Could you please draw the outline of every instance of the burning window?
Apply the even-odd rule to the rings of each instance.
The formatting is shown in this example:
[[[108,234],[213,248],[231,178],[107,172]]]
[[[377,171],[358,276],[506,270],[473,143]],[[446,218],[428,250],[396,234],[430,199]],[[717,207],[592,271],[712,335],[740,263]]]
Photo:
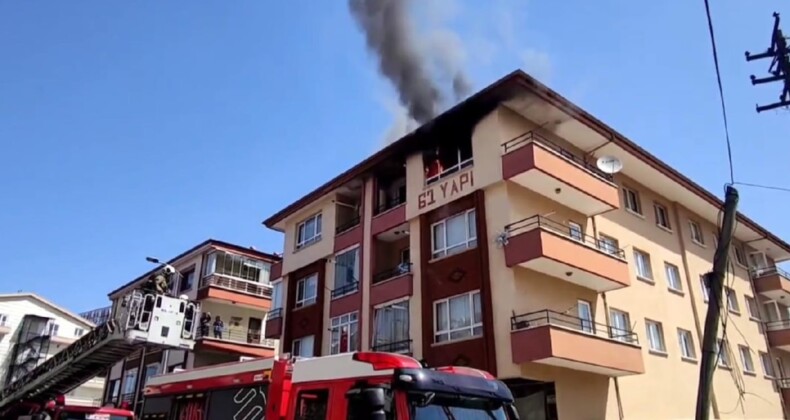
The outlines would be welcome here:
[[[443,142],[431,149],[427,150],[423,153],[423,159],[425,174],[426,184],[431,184],[443,178],[458,172],[472,165],[473,163],[471,137],[467,137],[459,142]]]

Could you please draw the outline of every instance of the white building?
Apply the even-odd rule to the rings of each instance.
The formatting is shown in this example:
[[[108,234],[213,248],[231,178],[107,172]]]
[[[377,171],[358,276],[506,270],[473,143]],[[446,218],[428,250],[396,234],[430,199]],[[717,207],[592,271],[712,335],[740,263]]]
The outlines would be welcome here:
[[[18,293],[14,294],[0,294],[0,389],[53,355],[64,349],[94,327],[94,324],[72,312],[56,305],[37,295],[30,293]],[[89,405],[99,405],[101,401],[104,378],[94,378],[66,395],[66,400],[68,404]]]

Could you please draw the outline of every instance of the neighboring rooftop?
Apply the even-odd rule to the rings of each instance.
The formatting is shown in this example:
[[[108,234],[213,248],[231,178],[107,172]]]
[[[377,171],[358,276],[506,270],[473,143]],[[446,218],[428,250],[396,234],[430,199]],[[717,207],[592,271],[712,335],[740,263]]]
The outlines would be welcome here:
[[[69,310],[57,305],[46,299],[34,293],[22,292],[23,293],[4,294],[0,294],[0,301],[17,300],[33,300],[46,307],[47,307],[55,312],[59,312],[67,318],[69,318],[76,323],[90,328],[95,327],[94,323]]]

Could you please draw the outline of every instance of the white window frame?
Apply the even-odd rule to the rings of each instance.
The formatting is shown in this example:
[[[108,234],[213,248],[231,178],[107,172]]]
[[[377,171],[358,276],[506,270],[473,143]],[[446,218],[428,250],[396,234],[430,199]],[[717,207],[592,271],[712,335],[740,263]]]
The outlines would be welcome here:
[[[85,334],[85,329],[79,327],[75,327],[74,334],[75,337],[79,338],[83,335]]]
[[[360,268],[360,246],[356,245],[355,246],[339,252],[335,254],[334,261],[334,286],[333,291],[338,289],[355,283],[357,284],[357,288],[349,288],[343,295],[338,295],[332,294],[332,298],[335,299],[359,292],[360,275],[361,277]],[[354,265],[350,279],[344,279],[343,284],[339,283],[340,274],[349,268],[339,262],[341,257],[350,253],[354,253]]]
[[[734,249],[735,259],[736,264],[744,268],[748,268],[748,263],[747,259],[746,254],[741,244],[733,243],[732,248]]]
[[[764,374],[765,378],[771,378],[771,379],[775,378],[775,370],[772,361],[771,356],[767,353],[763,352],[759,352],[759,356]]]
[[[446,218],[431,225],[431,240],[432,258],[436,259],[463,252],[469,249],[475,248],[477,246],[476,209],[469,209]],[[448,234],[447,230],[448,222],[457,218],[463,218],[464,224],[464,233],[465,239],[459,243],[450,245],[447,241],[448,239]],[[436,240],[437,234],[437,228],[441,228],[441,232],[443,247],[437,248]],[[470,218],[473,223],[474,228],[474,232],[470,232]]]
[[[430,185],[436,182],[441,179],[453,174],[459,173],[463,169],[470,167],[474,164],[474,155],[466,160],[462,160],[462,156],[461,147],[457,147],[456,150],[457,160],[455,164],[446,168],[441,168],[443,170],[429,178],[425,177],[425,186]]]
[[[283,307],[283,292],[284,284],[282,280],[278,280],[273,282],[272,283],[272,303],[271,310],[282,309]]]
[[[434,343],[444,343],[481,337],[483,334],[482,309],[479,320],[475,319],[475,300],[482,306],[480,291],[476,290],[446,298],[437,300],[433,302],[433,329],[434,333],[433,338]],[[467,299],[467,304],[469,324],[454,328],[452,327],[451,310],[450,311],[451,302],[461,299]],[[440,307],[444,308],[441,311],[445,316],[447,323],[446,328],[440,328],[439,323],[439,317]],[[469,335],[453,338],[453,333],[469,331]]]
[[[161,368],[161,364],[158,362],[154,362],[146,365],[145,368],[142,385],[144,386],[146,385],[148,380],[152,377],[160,374],[159,369]],[[152,367],[156,367],[156,369],[154,373],[149,376],[148,374],[149,370]]]
[[[667,279],[667,285],[669,289],[678,292],[683,292],[683,288],[682,281],[680,275],[679,267],[675,265],[665,261],[665,275]]]
[[[633,252],[637,278],[650,282],[654,282],[654,278],[652,270],[652,264],[650,256],[651,255],[646,252],[634,247]],[[640,264],[640,256],[644,257]],[[647,272],[643,272],[646,268]]]
[[[298,280],[296,284],[295,293],[296,293],[294,307],[299,308],[306,307],[317,303],[318,289],[318,273],[314,273]],[[314,283],[312,296],[307,295],[309,289],[307,287],[310,282]],[[301,297],[300,294],[300,285],[301,287]]]
[[[759,311],[759,305],[755,297],[747,295],[745,295],[745,301],[750,319],[758,321],[762,318],[761,317]]]
[[[612,339],[619,341],[628,343],[633,342],[633,333],[629,313],[618,309],[610,308],[610,326],[614,328],[610,335]]]
[[[643,214],[641,204],[641,198],[638,191],[624,186],[622,188],[624,196],[624,206],[626,210],[637,215],[642,216]]]
[[[355,311],[338,316],[330,319],[330,354],[340,354],[342,346],[342,329],[347,327],[347,333],[345,339],[346,350],[341,353],[353,352],[359,350],[359,312]],[[335,336],[337,333],[337,339]]]
[[[656,221],[656,225],[665,230],[670,231],[672,230],[669,214],[667,207],[660,203],[654,201],[654,210]]]
[[[729,346],[727,342],[721,339],[717,339],[716,343],[715,350],[718,355],[718,366],[725,368],[731,368],[732,363],[731,363],[729,351]]]
[[[681,352],[681,358],[689,360],[696,360],[697,358],[695,345],[693,336],[691,331],[680,328],[677,329],[678,342]]]
[[[292,343],[291,352],[292,356],[309,357],[314,357],[315,351],[315,335],[308,335],[293,340]],[[310,343],[310,350],[308,355],[303,351],[304,343]]]
[[[371,351],[378,346],[384,346],[405,341],[409,341],[411,336],[410,325],[410,300],[408,297],[374,306],[373,311],[373,329]],[[402,320],[396,320],[387,324],[388,329],[383,331],[379,330],[379,317],[388,312],[402,314]],[[392,351],[406,353],[410,351],[410,345],[403,350],[394,350]],[[405,333],[405,338],[397,337],[400,333]],[[401,321],[401,325],[397,324]]]
[[[592,306],[591,302],[584,300],[579,299],[577,302],[577,316],[580,320],[580,328],[582,332],[593,334],[595,332],[594,317]]]
[[[666,346],[666,342],[663,330],[663,326],[661,322],[656,321],[648,319],[645,319],[646,330],[646,334],[648,339],[648,343],[650,351],[657,352],[665,355],[667,351]],[[651,326],[655,327],[655,337],[653,333],[652,334]],[[657,339],[658,343],[654,342],[655,339]]]
[[[49,321],[47,324],[47,331],[48,335],[56,337],[59,336],[59,324],[53,321]]]
[[[709,302],[710,296],[710,289],[706,283],[706,276],[705,274],[701,274],[699,278],[700,278],[700,284],[702,292],[704,302]]]
[[[305,219],[297,224],[295,231],[295,247],[297,251],[318,242],[322,239],[322,229],[323,231],[322,215],[320,212]],[[313,222],[315,226],[313,236],[307,237],[303,230],[306,232],[306,228],[309,222]]]
[[[740,308],[736,292],[732,289],[728,287],[725,287],[725,295],[727,302],[728,311],[738,314],[740,314]]]
[[[605,234],[599,233],[597,241],[598,249],[607,254],[620,258],[619,252],[620,254],[619,240],[611,236]]]
[[[122,391],[123,395],[134,393],[137,383],[138,372],[138,368],[134,367],[123,372]]]
[[[0,313],[0,326],[6,326],[8,322],[8,316],[9,315]]]
[[[742,345],[739,345],[739,352],[743,369],[744,372],[753,374],[756,373],[754,364],[750,349],[746,346]]]
[[[568,221],[569,233],[569,237],[573,240],[581,242],[584,242],[584,231],[582,225],[578,223],[572,221]]]
[[[700,223],[693,220],[689,220],[690,237],[693,242],[701,246],[705,246],[705,240],[703,231]]]

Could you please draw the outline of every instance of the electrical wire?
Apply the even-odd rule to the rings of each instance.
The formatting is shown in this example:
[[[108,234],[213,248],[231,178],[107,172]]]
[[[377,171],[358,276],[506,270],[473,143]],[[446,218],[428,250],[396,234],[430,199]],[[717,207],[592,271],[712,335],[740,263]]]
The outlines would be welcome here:
[[[727,148],[730,177],[730,182],[735,183],[733,161],[731,144],[728,126],[728,121],[727,114],[720,69],[716,44],[710,8],[708,0],[704,0],[712,49],[714,62],[717,78],[718,88],[719,92],[723,118]]]
[[[773,186],[759,184],[740,182],[734,182],[733,185],[738,185],[750,187],[755,188],[767,189],[772,190],[786,192],[790,192],[790,188],[785,187]]]

